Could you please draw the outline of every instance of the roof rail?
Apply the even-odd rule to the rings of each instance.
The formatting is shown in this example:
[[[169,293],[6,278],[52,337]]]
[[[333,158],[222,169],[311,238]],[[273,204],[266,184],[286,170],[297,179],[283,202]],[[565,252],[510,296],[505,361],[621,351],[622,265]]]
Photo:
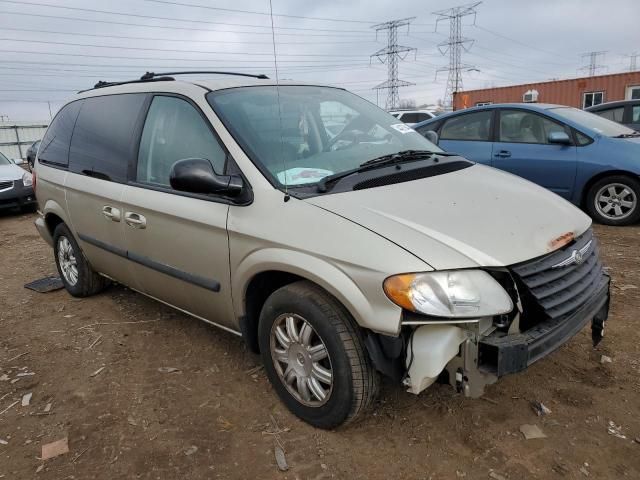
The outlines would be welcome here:
[[[161,73],[147,72],[138,79],[123,81],[110,82],[102,81],[97,82],[92,88],[79,91],[78,93],[81,93],[92,90],[111,86],[115,86],[134,83],[139,83],[159,81],[174,81],[173,75],[200,74],[210,74],[223,75],[240,76],[261,79],[268,79],[269,77],[263,74],[251,74],[235,72],[211,71],[180,71],[176,72],[171,72]]]
[[[255,78],[260,79],[269,79],[268,75],[262,74],[252,74],[235,72],[213,71],[179,71],[175,72],[170,72],[160,73],[148,72],[139,79],[148,81],[160,76],[184,75],[189,74],[209,74],[224,75],[239,76]]]

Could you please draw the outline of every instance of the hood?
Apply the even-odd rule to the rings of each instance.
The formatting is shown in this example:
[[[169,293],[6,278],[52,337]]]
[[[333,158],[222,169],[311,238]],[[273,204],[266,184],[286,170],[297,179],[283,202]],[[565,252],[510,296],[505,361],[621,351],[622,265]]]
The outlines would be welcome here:
[[[26,171],[20,167],[14,164],[7,165],[0,165],[0,181],[20,180],[23,176]]]
[[[587,230],[591,224],[591,219],[570,203],[545,189],[511,174],[481,165],[475,165],[465,169],[433,177],[387,186],[315,197],[306,201],[350,220],[396,243],[436,269],[450,269],[483,266],[506,266],[541,256],[555,249],[552,245],[555,240],[569,232],[577,236]]]

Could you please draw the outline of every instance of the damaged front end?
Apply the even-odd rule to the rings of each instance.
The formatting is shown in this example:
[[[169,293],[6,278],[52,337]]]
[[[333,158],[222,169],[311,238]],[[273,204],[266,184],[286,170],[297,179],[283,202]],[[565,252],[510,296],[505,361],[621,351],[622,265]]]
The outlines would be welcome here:
[[[521,371],[552,352],[578,333],[587,323],[591,323],[594,346],[601,340],[609,308],[609,278],[603,269],[598,256],[597,243],[590,229],[569,245],[544,256],[506,268],[486,270],[505,290],[513,300],[514,310],[505,315],[451,321],[408,312],[403,313],[402,334],[396,338],[369,335],[367,342],[373,361],[383,373],[401,381],[411,393],[418,394],[437,380],[448,382],[466,396],[475,397],[482,395],[485,386],[494,383],[500,376]]]

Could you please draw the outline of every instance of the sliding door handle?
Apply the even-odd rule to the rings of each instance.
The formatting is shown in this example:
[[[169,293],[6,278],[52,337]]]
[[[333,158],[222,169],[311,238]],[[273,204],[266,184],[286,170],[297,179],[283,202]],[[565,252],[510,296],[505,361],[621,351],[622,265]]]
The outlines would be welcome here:
[[[147,225],[146,219],[143,215],[133,212],[125,212],[125,222],[130,226],[134,228],[142,229],[146,228],[146,223]]]
[[[119,209],[111,206],[106,205],[102,209],[102,213],[106,218],[115,222],[120,222],[121,218],[121,213]]]

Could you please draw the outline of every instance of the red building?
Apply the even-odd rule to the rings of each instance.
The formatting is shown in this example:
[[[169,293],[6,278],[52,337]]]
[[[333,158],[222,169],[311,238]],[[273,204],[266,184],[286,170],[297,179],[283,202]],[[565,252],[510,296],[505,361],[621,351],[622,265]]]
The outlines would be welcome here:
[[[454,110],[494,103],[511,103],[532,102],[558,104],[584,108],[606,102],[629,99],[640,99],[640,71],[629,72],[589,77],[524,84],[519,85],[458,92],[454,94]]]

